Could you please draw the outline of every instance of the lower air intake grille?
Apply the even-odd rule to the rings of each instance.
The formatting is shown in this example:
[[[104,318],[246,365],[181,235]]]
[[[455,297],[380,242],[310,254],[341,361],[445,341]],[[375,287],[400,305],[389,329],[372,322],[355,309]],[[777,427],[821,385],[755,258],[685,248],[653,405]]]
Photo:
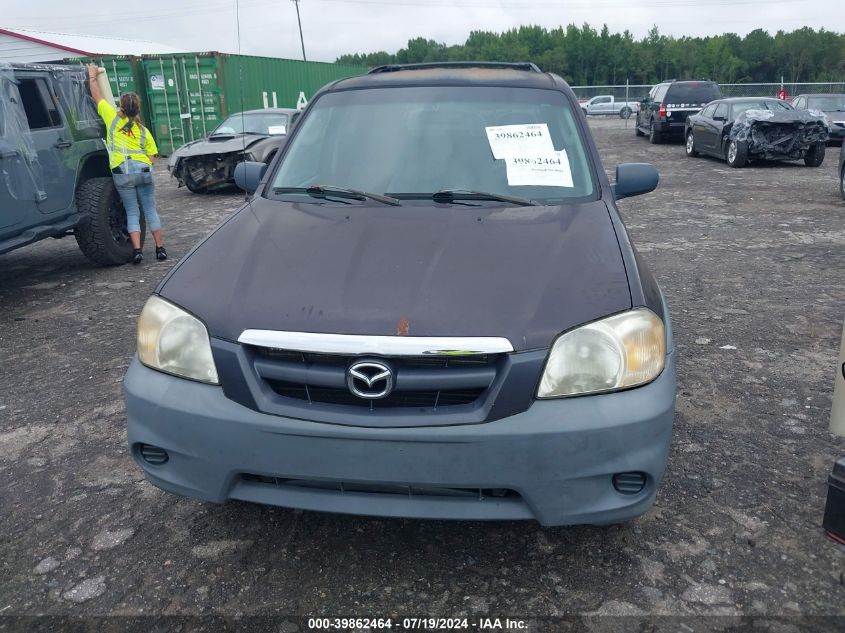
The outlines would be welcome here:
[[[621,493],[630,495],[639,493],[645,488],[647,480],[645,473],[639,472],[628,472],[624,473],[618,473],[613,476],[613,484],[616,490]]]
[[[501,488],[484,489],[480,488],[458,488],[423,486],[415,486],[396,484],[369,484],[281,478],[254,474],[245,473],[241,475],[243,481],[255,484],[261,484],[279,487],[316,489],[339,493],[357,493],[390,494],[415,497],[423,496],[450,497],[463,497],[469,499],[499,498],[519,498],[519,494],[512,490]]]
[[[169,458],[168,453],[163,449],[155,446],[144,444],[140,444],[138,450],[141,457],[148,463],[152,465],[161,465],[167,462]]]

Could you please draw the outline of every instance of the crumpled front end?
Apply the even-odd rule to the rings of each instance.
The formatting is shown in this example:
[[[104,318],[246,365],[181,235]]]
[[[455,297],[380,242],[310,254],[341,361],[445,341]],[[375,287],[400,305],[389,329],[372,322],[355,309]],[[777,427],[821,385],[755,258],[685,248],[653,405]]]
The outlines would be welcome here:
[[[793,111],[775,112],[768,110],[748,110],[740,115],[734,122],[729,134],[729,138],[738,142],[747,142],[749,154],[768,160],[796,160],[804,157],[809,148],[818,143],[827,141],[830,133],[828,122],[823,114],[810,111]]]
[[[196,155],[178,158],[172,166],[171,175],[177,179],[180,187],[185,185],[192,191],[202,191],[216,186],[234,182],[234,168],[239,162],[254,160],[250,154],[241,151],[229,153]]]

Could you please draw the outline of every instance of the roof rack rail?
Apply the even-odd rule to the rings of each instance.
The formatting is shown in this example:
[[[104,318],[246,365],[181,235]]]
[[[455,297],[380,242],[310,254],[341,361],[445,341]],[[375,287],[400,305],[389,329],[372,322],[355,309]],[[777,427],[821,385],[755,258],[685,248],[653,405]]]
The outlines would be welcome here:
[[[456,68],[480,68],[509,69],[543,73],[536,64],[529,62],[468,62],[458,61],[456,62],[434,62],[407,64],[392,64],[382,65],[371,69],[368,74],[384,73],[405,70],[411,70],[434,69],[441,68],[445,69]]]

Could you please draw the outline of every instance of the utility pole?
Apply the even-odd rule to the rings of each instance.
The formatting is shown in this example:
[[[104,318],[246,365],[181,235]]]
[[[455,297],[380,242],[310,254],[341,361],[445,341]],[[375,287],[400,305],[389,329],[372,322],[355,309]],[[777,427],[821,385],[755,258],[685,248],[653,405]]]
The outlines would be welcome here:
[[[303,61],[307,61],[306,56],[301,21],[299,7],[299,0],[291,0],[295,3],[298,23],[303,57]]]

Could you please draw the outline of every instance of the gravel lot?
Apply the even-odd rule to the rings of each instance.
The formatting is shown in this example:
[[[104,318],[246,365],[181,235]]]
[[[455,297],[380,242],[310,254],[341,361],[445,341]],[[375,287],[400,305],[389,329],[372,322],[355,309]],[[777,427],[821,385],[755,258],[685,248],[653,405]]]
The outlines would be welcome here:
[[[662,174],[658,192],[620,203],[633,239],[661,283],[673,313],[679,356],[679,389],[674,439],[667,473],[656,506],[639,520],[625,526],[542,529],[535,523],[451,523],[377,519],[309,513],[237,503],[215,506],[167,495],[146,483],[126,450],[121,380],[134,349],[134,321],[156,281],[243,198],[237,192],[200,196],[178,189],[160,168],[157,191],[172,260],[157,264],[149,247],[142,267],[95,268],[80,254],[73,239],[47,240],[0,258],[0,615],[311,615],[568,616],[590,614],[700,616],[784,616],[775,624],[784,631],[845,626],[838,618],[811,620],[806,615],[845,616],[845,548],[827,539],[820,528],[828,474],[845,443],[827,433],[834,367],[845,308],[845,204],[838,198],[834,147],[820,169],[780,163],[735,170],[713,159],[686,159],[681,145],[649,145],[619,119],[591,121],[608,172],[619,162],[652,161]],[[0,631],[24,626],[24,620],[0,619]],[[714,626],[735,626],[739,619],[710,620]],[[686,630],[699,630],[704,620],[689,618]]]

